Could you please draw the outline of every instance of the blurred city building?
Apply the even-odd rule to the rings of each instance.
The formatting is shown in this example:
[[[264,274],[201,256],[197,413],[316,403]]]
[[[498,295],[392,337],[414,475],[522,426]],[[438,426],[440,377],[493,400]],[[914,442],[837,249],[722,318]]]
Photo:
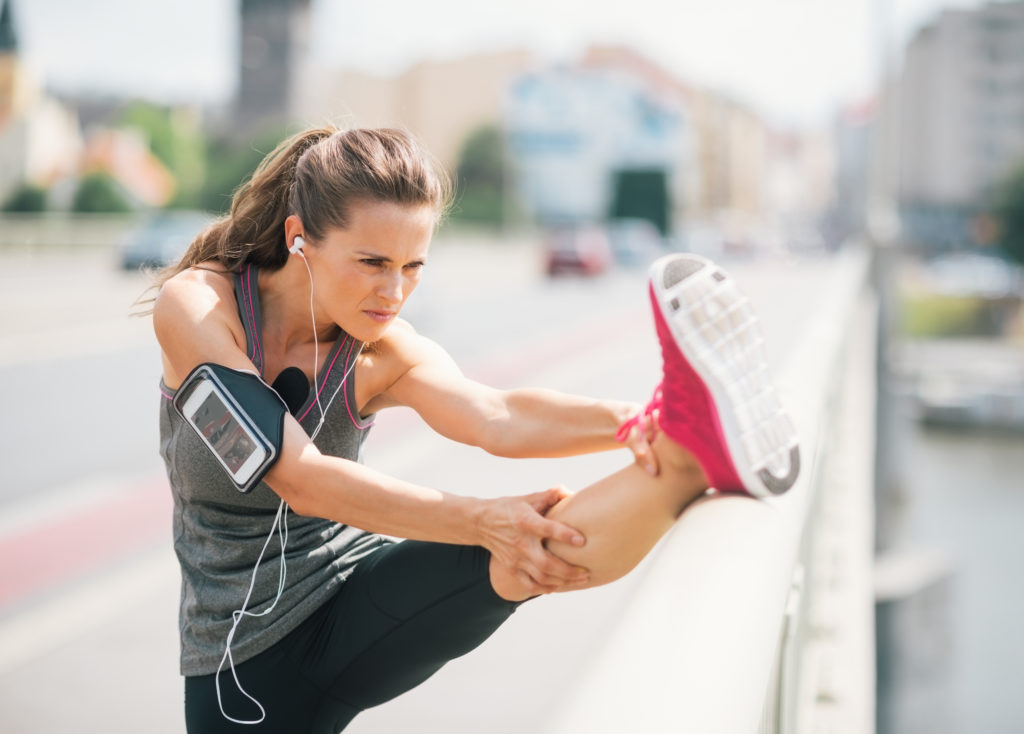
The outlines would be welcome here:
[[[283,128],[290,123],[304,102],[298,98],[299,81],[304,74],[309,53],[310,0],[241,0],[240,7],[241,36],[239,66],[239,82],[232,118],[233,125],[238,129],[249,132],[275,127]]]
[[[814,221],[832,201],[834,186],[822,179],[831,176],[830,142],[817,133],[776,133],[754,110],[719,93],[687,82],[629,47],[594,44],[574,62],[550,65],[524,49],[508,49],[456,58],[425,60],[394,76],[383,76],[352,68],[327,68],[307,58],[293,101],[292,123],[307,126],[328,121],[357,126],[399,126],[411,130],[448,170],[456,169],[465,139],[483,126],[497,126],[506,132],[509,160],[525,212],[536,220],[572,217],[594,220],[638,214],[622,204],[615,187],[650,187],[650,197],[664,201],[640,216],[652,220],[664,232],[707,225],[738,247],[747,247],[791,222]],[[580,144],[572,154],[537,148],[537,139],[576,135]]]
[[[901,175],[899,181],[899,197],[904,235],[912,242],[934,248],[953,248],[971,244],[975,237],[974,221],[993,185],[1024,157],[1024,53],[1024,2],[999,2],[972,9],[947,9],[920,30],[907,46],[898,94],[901,101],[899,115]]]
[[[744,248],[797,238],[805,242],[810,236],[807,229],[817,229],[822,214],[835,203],[833,142],[825,130],[777,130],[752,108],[725,94],[681,78],[630,47],[597,44],[586,50],[582,63],[588,67],[623,68],[643,78],[659,97],[676,100],[686,111],[689,131],[688,158],[678,176],[683,183],[681,223],[689,230],[714,229],[729,246]]]
[[[19,41],[10,0],[0,0],[0,201],[4,201],[20,186],[26,183],[43,187],[75,170],[82,143],[76,112],[44,92],[43,87],[25,65],[19,53]]]
[[[563,221],[594,222],[616,217],[649,219],[666,235],[681,208],[683,185],[676,173],[688,169],[688,119],[678,99],[662,96],[645,86],[644,80],[622,69],[580,66],[552,67],[519,76],[509,88],[505,116],[507,139],[522,202],[538,221],[549,223]]]
[[[765,214],[769,132],[766,125],[752,110],[722,94],[684,80],[635,50],[622,46],[597,45],[589,48],[582,59],[582,65],[590,69],[621,70],[643,80],[651,94],[685,112],[687,130],[684,156],[676,159],[676,223],[691,234],[697,230],[714,230],[716,238],[723,239],[728,246],[747,247],[753,230]],[[683,239],[693,239],[684,233]]]
[[[9,2],[0,2],[0,122],[6,121],[19,101],[19,97],[23,96],[24,82],[24,76],[19,67],[17,36],[12,19],[12,14]]]
[[[643,86],[647,93],[671,109],[682,111],[686,135],[681,141],[683,158],[675,161],[676,222],[681,221],[686,216],[702,216],[711,210],[703,206],[705,193],[708,189],[707,179],[713,169],[708,160],[709,140],[704,122],[702,102],[710,102],[713,97],[700,88],[686,82],[663,67],[629,47],[617,45],[591,45],[584,53],[580,62],[581,67],[593,70],[613,71],[630,76]]]
[[[833,139],[826,132],[777,131],[752,109],[722,94],[685,81],[629,47],[596,45],[587,49],[578,63],[528,72],[511,88],[506,116],[512,157],[518,170],[524,204],[539,220],[573,217],[595,221],[621,217],[645,217],[690,249],[722,248],[744,252],[761,249],[823,246],[822,217],[835,203]],[[625,203],[638,199],[648,202],[647,208]],[[659,195],[664,199],[664,211],[658,210]]]
[[[866,229],[868,210],[868,192],[871,170],[872,148],[877,130],[878,100],[874,97],[846,105],[835,116],[832,128],[833,151],[835,158],[834,201],[829,213],[829,226],[831,238],[835,240]]]
[[[421,61],[400,74],[393,76],[376,75],[353,68],[333,69],[311,66],[301,85],[300,101],[296,107],[295,120],[309,125],[329,121],[359,127],[398,126],[411,131],[449,171],[455,168],[462,143],[473,131],[483,126],[500,122],[505,91],[516,76],[539,65],[538,59],[531,52],[520,49],[509,49],[454,59]]]
[[[765,206],[768,213],[765,219],[764,246],[774,249],[796,251],[815,251],[836,246],[839,234],[834,228],[831,216],[835,207],[838,176],[837,159],[837,141],[832,130],[798,132],[771,132],[768,143],[767,179],[764,186]]]
[[[816,242],[822,214],[836,207],[836,168],[843,160],[832,150],[837,143],[822,132],[778,131],[744,103],[680,77],[634,49],[623,45],[593,45],[572,61],[552,65],[526,49],[508,48],[457,58],[425,59],[394,75],[385,76],[350,67],[328,67],[310,53],[310,26],[316,11],[310,0],[238,0],[238,86],[230,101],[191,110],[195,128],[223,147],[224,140],[263,144],[291,129],[330,122],[358,126],[398,126],[412,131],[447,169],[455,172],[471,138],[485,128],[504,132],[507,186],[500,187],[511,211],[518,205],[534,220],[571,217],[602,221],[609,218],[646,219],[667,235],[678,236],[683,246],[696,242],[704,231],[717,245],[746,250],[775,244]],[[123,186],[140,187],[131,194],[137,206],[161,206],[174,199],[174,186],[155,158],[143,154],[155,141],[105,130],[130,128],[124,115],[129,99],[62,96],[60,101],[43,93],[19,65],[10,0],[0,2],[0,195],[25,181],[40,181],[58,202],[70,198],[59,194],[86,169],[102,167]],[[576,137],[573,150],[554,150],[552,140]],[[163,153],[172,177],[180,174]],[[224,182],[226,197],[238,179]]]

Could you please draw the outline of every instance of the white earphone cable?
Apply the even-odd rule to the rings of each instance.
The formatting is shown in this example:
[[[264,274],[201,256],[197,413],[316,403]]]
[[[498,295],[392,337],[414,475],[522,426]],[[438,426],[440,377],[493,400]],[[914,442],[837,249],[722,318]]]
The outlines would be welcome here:
[[[245,690],[240,683],[234,664],[231,647],[238,625],[244,617],[260,617],[270,613],[275,607],[281,597],[286,581],[285,549],[287,544],[288,532],[286,515],[288,508],[283,499],[279,505],[272,528],[265,541],[254,567],[247,592],[241,608],[232,612],[233,623],[226,640],[225,651],[218,666],[215,678],[216,693],[221,713],[225,718],[234,723],[252,725],[261,723],[266,718],[266,711],[259,701]],[[281,551],[278,589],[274,601],[262,611],[257,613],[246,611],[254,589],[258,568],[276,531],[278,533]],[[229,664],[230,669],[238,691],[255,704],[260,709],[260,718],[253,720],[242,720],[233,718],[224,711],[220,685],[220,675],[226,660]]]
[[[313,384],[314,394],[320,415],[320,420],[310,435],[312,441],[316,438],[325,422],[326,412],[330,407],[340,391],[346,384],[349,376],[354,369],[364,345],[360,344],[355,357],[343,376],[338,386],[334,391],[325,409],[320,400],[320,390],[317,383],[317,371],[319,367],[318,346],[318,337],[316,327],[314,304],[314,283],[308,262],[303,252],[299,248],[296,252],[301,256],[306,267],[310,282],[310,307],[311,319],[313,327],[315,356],[314,361]]]
[[[317,426],[311,435],[311,440],[315,438],[323,424],[325,419],[325,411],[320,401],[319,393],[320,391],[317,382],[317,371],[319,367],[318,344],[318,337],[315,317],[314,300],[314,283],[310,267],[305,255],[300,248],[296,252],[301,257],[309,275],[310,287],[309,303],[314,337],[314,359],[313,382],[314,397],[320,413],[320,420]],[[343,379],[347,378],[347,373]]]
[[[231,648],[238,625],[244,617],[260,617],[270,613],[276,606],[283,593],[286,580],[286,564],[285,553],[288,536],[287,516],[289,508],[283,498],[279,505],[273,524],[253,569],[248,590],[241,608],[232,612],[233,624],[226,638],[225,651],[215,674],[216,693],[221,713],[228,720],[236,724],[255,725],[265,721],[266,712],[262,704],[242,687],[235,668]],[[254,589],[257,573],[274,533],[278,533],[281,551],[278,590],[273,602],[263,611],[256,613],[246,611]],[[361,343],[354,359],[344,374],[338,386],[334,391],[325,409],[320,401],[317,374],[319,367],[319,349],[315,316],[312,273],[302,249],[296,249],[296,253],[300,255],[306,267],[310,282],[310,310],[314,336],[314,359],[313,382],[314,396],[320,415],[318,423],[310,435],[311,440],[315,439],[325,422],[326,414],[338,394],[345,386],[363,348]],[[242,720],[231,717],[224,711],[219,678],[226,660],[238,691],[257,706],[261,717],[253,720]]]

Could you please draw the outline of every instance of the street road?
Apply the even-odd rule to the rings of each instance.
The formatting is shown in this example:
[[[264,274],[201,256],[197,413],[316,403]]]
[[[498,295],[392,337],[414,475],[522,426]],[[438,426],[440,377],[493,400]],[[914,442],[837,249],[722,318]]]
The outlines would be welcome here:
[[[170,499],[157,454],[158,354],[147,319],[129,319],[130,305],[147,285],[141,276],[117,272],[107,254],[0,256],[0,452],[5,470],[0,486],[0,729],[6,732],[144,732],[159,734],[183,731],[181,679],[177,675],[177,572],[171,550]],[[536,385],[585,394],[645,401],[659,378],[660,360],[648,309],[643,270],[621,270],[591,281],[541,278],[538,255],[530,243],[437,242],[421,287],[406,312],[418,329],[446,346],[469,376],[497,386]],[[610,587],[541,599],[526,605],[484,647],[450,665],[417,690],[356,720],[351,732],[536,732],[617,616],[642,568]],[[433,436],[412,413],[396,409],[380,416],[366,447],[366,463],[395,475],[452,492],[486,496],[524,493],[562,483],[575,490],[630,461],[626,451],[564,460],[502,460]],[[808,311],[807,293],[826,284],[827,261],[729,264],[765,318],[773,369],[778,370]]]

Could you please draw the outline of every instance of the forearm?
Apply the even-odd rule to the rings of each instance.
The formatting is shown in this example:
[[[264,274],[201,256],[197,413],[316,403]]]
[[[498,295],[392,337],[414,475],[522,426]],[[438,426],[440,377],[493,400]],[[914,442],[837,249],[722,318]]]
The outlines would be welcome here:
[[[267,482],[298,514],[323,517],[373,532],[405,538],[445,543],[482,546],[491,553],[492,561],[525,583],[524,590],[533,595],[588,582],[587,570],[574,567],[544,550],[543,543],[550,540],[574,547],[582,546],[586,541],[574,528],[545,519],[542,515],[566,496],[564,490],[556,488],[518,497],[480,499],[458,496],[408,483],[347,460],[322,455],[310,444],[300,450],[287,452],[267,476]]]
[[[505,413],[492,422],[484,448],[493,454],[512,458],[568,456],[622,448],[614,438],[619,426],[636,412],[638,406],[629,402],[599,400],[538,388],[526,388],[508,391],[504,395]]]
[[[469,545],[481,544],[480,521],[484,501],[475,498],[460,496],[417,485],[389,476],[358,463],[309,450],[288,468],[276,467],[266,480],[298,514],[325,518],[373,532],[410,539]]]

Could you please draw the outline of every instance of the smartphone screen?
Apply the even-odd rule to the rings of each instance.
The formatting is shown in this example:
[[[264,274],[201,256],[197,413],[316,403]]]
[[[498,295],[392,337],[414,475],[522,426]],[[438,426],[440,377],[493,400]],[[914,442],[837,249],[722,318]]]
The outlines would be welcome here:
[[[192,415],[192,420],[194,424],[233,475],[238,475],[240,470],[259,448],[255,442],[242,427],[216,393],[211,391],[201,403]]]

